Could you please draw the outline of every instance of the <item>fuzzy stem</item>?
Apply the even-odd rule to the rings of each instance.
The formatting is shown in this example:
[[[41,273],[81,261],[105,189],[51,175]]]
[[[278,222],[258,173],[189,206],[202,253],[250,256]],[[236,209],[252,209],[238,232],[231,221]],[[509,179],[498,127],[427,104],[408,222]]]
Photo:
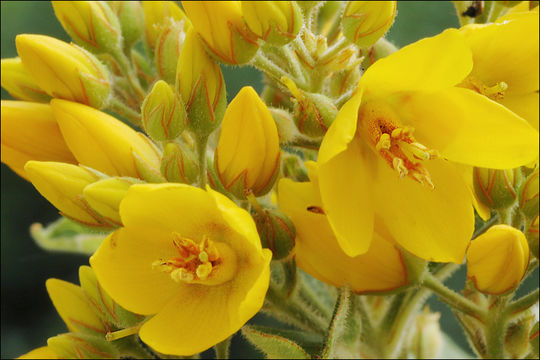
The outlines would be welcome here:
[[[229,359],[230,351],[230,345],[232,336],[215,345],[214,348],[216,355],[216,359]]]
[[[204,190],[206,190],[207,178],[207,171],[206,152],[208,140],[208,136],[202,136],[197,138],[198,166],[199,164],[199,187]]]
[[[269,59],[259,50],[252,60],[251,65],[262,71],[267,75],[272,78],[279,83],[281,78],[285,76],[285,77],[294,78],[296,83],[297,79],[286,72],[275,64]]]
[[[351,45],[351,44],[343,35],[336,43],[326,50],[326,52],[320,56],[317,62],[320,64],[323,64],[330,60],[330,59],[336,55],[342,50],[347,47]]]
[[[532,306],[539,301],[539,288],[530,293],[512,302],[508,305],[504,311],[507,315],[511,316],[515,314],[525,310]]]
[[[142,88],[137,77],[135,72],[132,67],[126,55],[120,49],[110,54],[116,61],[122,73],[129,83],[136,96],[138,97],[138,103],[142,102],[146,96],[146,92]]]
[[[500,359],[504,358],[504,343],[507,321],[503,312],[506,302],[506,298],[501,295],[490,308],[487,314],[485,327],[486,347],[486,358]]]
[[[115,97],[111,97],[109,101],[108,108],[123,117],[129,121],[133,124],[140,127],[142,124],[141,119],[141,115],[136,111],[131,108]]]

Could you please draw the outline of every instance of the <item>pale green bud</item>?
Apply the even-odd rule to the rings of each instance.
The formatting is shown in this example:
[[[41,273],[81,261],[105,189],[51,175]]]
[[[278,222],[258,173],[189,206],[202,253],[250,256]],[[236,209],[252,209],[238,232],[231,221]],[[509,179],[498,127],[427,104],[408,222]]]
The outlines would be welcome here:
[[[440,354],[443,342],[442,335],[439,324],[440,313],[430,313],[428,308],[426,307],[423,312],[416,317],[416,328],[410,344],[410,350],[414,358],[423,359],[438,358]]]
[[[286,258],[291,254],[295,246],[296,230],[291,220],[284,214],[277,210],[267,209],[260,213],[258,212],[253,214],[253,215],[261,241],[262,246],[271,250],[273,254],[273,258],[278,260]]]
[[[124,43],[124,47],[129,48],[140,39],[144,31],[145,26],[144,19],[144,15],[140,1],[107,1],[110,7],[116,15],[120,24]]]
[[[146,57],[136,50],[132,48],[131,53],[131,59],[135,69],[138,78],[141,83],[145,88],[154,82],[156,76],[151,62]]]
[[[529,335],[530,343],[534,356],[539,357],[539,344],[540,340],[539,333],[539,323],[537,320],[536,322],[531,330]]]
[[[519,195],[519,205],[521,210],[526,217],[530,219],[533,219],[538,216],[539,212],[539,189],[540,185],[539,178],[539,170],[538,165],[533,172],[527,176],[520,188]]]
[[[522,171],[518,168],[514,169],[500,170],[481,168],[474,168],[474,174],[473,179],[475,192],[479,200],[484,204],[490,208],[498,210],[506,209],[515,203],[518,195],[518,190],[523,180]]]
[[[390,55],[398,50],[396,46],[386,39],[381,37],[375,44],[367,49],[363,49],[362,55],[365,57],[361,65],[364,72],[372,65],[378,60],[385,57]]]
[[[184,24],[184,20],[177,22],[173,21],[170,17],[168,26],[163,29],[157,39],[154,51],[154,61],[157,72],[162,79],[169,83],[174,84],[179,55],[185,38]]]
[[[505,351],[509,357],[506,358],[517,359],[522,359],[528,354],[530,349],[529,344],[530,340],[529,339],[530,333],[534,323],[535,319],[534,315],[532,315],[530,310],[525,312],[526,315],[521,317],[516,322],[511,324],[508,328],[504,339]]]
[[[95,359],[97,354],[105,354],[111,358],[119,358],[120,354],[115,346],[106,340],[104,336],[96,336],[79,333],[70,333],[68,334],[62,334],[48,339],[47,344],[50,349],[61,359]]]
[[[357,86],[361,76],[361,72],[358,66],[350,68],[332,74],[329,83],[329,96],[336,98],[338,98],[342,95],[353,89]]]
[[[269,108],[270,112],[275,123],[277,128],[279,140],[280,144],[287,144],[300,135],[297,130],[292,115],[289,111],[277,108]]]
[[[161,172],[168,182],[177,182],[189,184],[194,184],[197,180],[199,172],[199,168],[196,155],[194,151],[184,144],[168,143],[165,147],[161,164]]]

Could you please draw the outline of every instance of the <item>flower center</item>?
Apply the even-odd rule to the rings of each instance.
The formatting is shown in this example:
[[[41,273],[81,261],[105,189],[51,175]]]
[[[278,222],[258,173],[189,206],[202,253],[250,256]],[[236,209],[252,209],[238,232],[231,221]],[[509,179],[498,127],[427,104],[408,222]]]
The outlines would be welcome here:
[[[475,91],[495,101],[499,101],[504,99],[505,93],[508,88],[508,84],[502,81],[493,86],[488,86],[483,82],[473,76],[468,76],[459,86],[470,89]]]
[[[215,243],[205,236],[198,244],[191,239],[182,236],[177,233],[173,233],[172,243],[178,255],[167,259],[161,259],[157,260],[152,263],[152,268],[169,274],[172,279],[177,282],[181,282],[190,284],[195,283],[210,285],[217,285],[225,282],[231,279],[234,275],[236,271],[236,256],[233,250],[225,243]]]
[[[436,158],[439,156],[436,150],[429,149],[421,143],[417,142],[413,135],[414,128],[402,125],[396,113],[386,103],[375,101],[369,101],[361,106],[358,115],[359,129],[367,138],[370,145],[374,148],[375,152],[385,160],[392,168],[398,172],[401,177],[408,176],[422,184],[426,184],[433,187],[430,175],[426,168],[422,165],[422,161]]]

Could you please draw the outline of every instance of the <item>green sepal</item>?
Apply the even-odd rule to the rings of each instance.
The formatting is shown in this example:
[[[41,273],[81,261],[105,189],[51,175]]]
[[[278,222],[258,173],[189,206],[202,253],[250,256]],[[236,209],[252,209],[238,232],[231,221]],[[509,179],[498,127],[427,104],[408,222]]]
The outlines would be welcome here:
[[[302,92],[302,98],[297,100],[294,109],[294,120],[300,133],[304,134],[311,137],[320,137],[324,135],[336,117],[338,112],[338,110],[330,99],[324,95],[321,94]]]
[[[529,334],[529,339],[533,355],[537,358],[539,357],[540,336],[539,335],[539,323],[540,322],[536,321]]]
[[[174,84],[176,80],[176,71],[181,48],[186,35],[184,31],[184,21],[175,22],[171,20],[167,27],[163,28],[156,41],[156,46],[154,50],[154,62],[157,72],[161,78],[170,84]]]
[[[242,335],[269,359],[281,359],[285,358],[294,359],[308,359],[312,357],[297,343],[289,338],[285,337],[283,333],[276,334],[277,331],[267,332],[267,328],[252,326],[244,326],[242,329]]]
[[[303,15],[301,10],[296,1],[291,1],[292,11],[293,24],[293,28],[285,32],[281,30],[278,24],[274,21],[270,21],[270,28],[267,35],[264,39],[265,42],[275,46],[282,46],[287,44],[294,40],[302,27],[303,23]]]
[[[196,154],[188,148],[188,146],[182,143],[173,143],[171,142],[166,145],[164,149],[161,165],[161,174],[166,178],[168,182],[177,182],[182,183],[191,184],[196,183],[199,172],[199,168],[196,157]]]
[[[47,344],[53,352],[57,354],[59,358],[66,359],[82,359],[109,358],[119,358],[120,354],[116,347],[111,343],[106,340],[104,335],[93,335],[78,333],[65,333],[48,339]]]
[[[329,327],[327,337],[323,351],[321,353],[321,357],[326,359],[331,358],[342,358],[347,355],[342,353],[347,348],[345,346],[350,344],[354,341],[358,327],[355,323],[354,314],[354,295],[348,285],[344,285],[341,289],[335,305],[333,316]]]
[[[133,151],[132,153],[135,163],[138,172],[142,179],[150,183],[163,183],[167,181],[161,174],[159,170],[150,166],[137,154]]]
[[[337,98],[346,93],[353,90],[357,86],[359,81],[362,74],[358,66],[357,66],[337,72],[333,73],[331,76],[328,87],[329,91],[328,95],[334,98]]]
[[[528,310],[528,316],[523,317],[508,326],[504,340],[504,349],[509,358],[516,359],[524,358],[530,350],[529,344],[530,342],[530,335],[535,319],[534,315]]]
[[[124,45],[124,48],[129,48],[140,39],[143,33],[145,25],[144,24],[144,14],[140,2],[136,1],[110,1],[109,3],[111,8],[117,16],[121,28]]]
[[[290,219],[284,214],[278,210],[272,209],[266,209],[261,213],[257,212],[252,215],[254,219],[261,241],[262,246],[271,250],[273,254],[273,259],[280,260],[289,256],[292,252],[295,246],[296,230],[294,225]]]

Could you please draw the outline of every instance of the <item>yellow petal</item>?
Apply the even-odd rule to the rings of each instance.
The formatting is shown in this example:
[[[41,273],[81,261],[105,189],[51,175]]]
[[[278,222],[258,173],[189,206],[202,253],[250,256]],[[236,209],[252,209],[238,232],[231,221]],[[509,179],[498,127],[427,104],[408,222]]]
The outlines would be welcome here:
[[[228,282],[218,286],[195,285],[188,287],[183,287],[178,295],[157,314],[142,326],[139,334],[144,342],[161,353],[179,355],[192,355],[203,351],[224,340],[242,327],[262,306],[269,281],[269,264],[271,257],[271,252],[265,248],[263,259],[257,263],[247,264],[239,264],[238,274],[242,274]]]
[[[443,157],[456,162],[481,167],[499,169],[515,168],[533,161],[538,157],[538,132],[531,127],[526,121],[499,104],[471,90],[462,88],[452,88],[433,93],[418,92],[404,96],[395,105],[404,122],[413,126],[416,130],[415,135],[418,141],[431,148],[440,151]]]
[[[539,130],[539,93],[536,91],[525,94],[508,94],[501,100],[499,102],[506,107],[529,122],[538,132]]]
[[[100,333],[104,334],[108,331],[96,313],[96,309],[92,307],[83,291],[80,287],[65,281],[54,279],[47,279],[46,284],[47,290],[55,308],[71,332],[81,332],[98,334]]]
[[[50,100],[50,96],[38,86],[24,67],[20,58],[16,57],[17,58],[7,58],[1,60],[1,86],[5,89],[15,98],[26,101],[47,102]]]
[[[479,216],[485,221],[489,220],[491,216],[491,211],[489,207],[479,200],[474,189],[473,180],[474,182],[473,173],[473,167],[466,165],[459,164],[455,164],[457,170],[462,173],[462,177],[466,184],[468,189],[469,189],[473,206],[476,210]]]
[[[64,100],[52,99],[51,104],[55,116],[68,146],[81,164],[88,166],[112,176],[121,176],[140,177],[137,170],[132,152],[140,156],[147,164],[158,172],[160,164],[157,152],[144,136],[110,115],[85,105]]]
[[[44,346],[37,348],[21,356],[17,358],[19,359],[58,359],[58,356],[47,346]]]
[[[353,141],[348,145],[347,149],[323,164],[319,164],[319,175],[320,193],[324,211],[340,245],[345,253],[350,256],[357,256],[368,251],[371,241],[373,229],[373,215],[371,170],[367,152],[369,149],[361,147],[360,141]]]
[[[167,25],[170,17],[174,22],[185,20],[184,31],[191,27],[191,24],[182,10],[174,1],[142,1],[141,3],[145,19],[145,33],[146,39],[151,48],[154,48],[157,39],[161,32]]]
[[[90,259],[90,263],[95,272],[100,284],[111,297],[123,307],[132,312],[147,315],[153,314],[161,310],[166,303],[179,293],[181,287],[187,285],[177,283],[172,280],[169,274],[152,269],[152,264],[155,260],[173,258],[177,253],[173,245],[171,233],[158,228],[154,229],[139,227],[123,228],[108,236],[96,252]]]
[[[390,290],[405,285],[407,281],[407,274],[399,252],[394,245],[379,234],[375,233],[370,247],[367,253],[354,257],[349,257],[341,248],[327,220],[324,215],[307,209],[316,206],[322,206],[318,197],[318,190],[310,183],[295,183],[288,179],[282,179],[279,184],[279,201],[280,207],[291,219],[295,225],[297,234],[295,251],[297,264],[306,272],[324,282],[339,287],[349,283],[354,292],[359,293]]]
[[[383,95],[394,92],[418,90],[433,91],[450,87],[459,83],[469,74],[473,65],[471,52],[465,41],[464,37],[458,30],[449,29],[436,36],[423,39],[405,47],[385,58],[379,60],[368,69],[361,79],[360,84],[366,91],[365,96],[373,94]]]
[[[1,125],[1,160],[22,177],[28,180],[23,168],[26,162],[30,160],[61,162],[75,164],[76,161],[65,142],[49,105],[18,101],[1,100],[1,107],[2,120]]]
[[[431,261],[461,263],[467,246],[474,230],[474,215],[470,197],[470,193],[459,172],[449,163],[443,160],[433,160],[422,162],[430,173],[434,189],[424,186],[408,177],[400,179],[396,171],[392,170],[382,159],[378,165],[375,187],[376,207],[390,233],[401,246],[418,257]]]

